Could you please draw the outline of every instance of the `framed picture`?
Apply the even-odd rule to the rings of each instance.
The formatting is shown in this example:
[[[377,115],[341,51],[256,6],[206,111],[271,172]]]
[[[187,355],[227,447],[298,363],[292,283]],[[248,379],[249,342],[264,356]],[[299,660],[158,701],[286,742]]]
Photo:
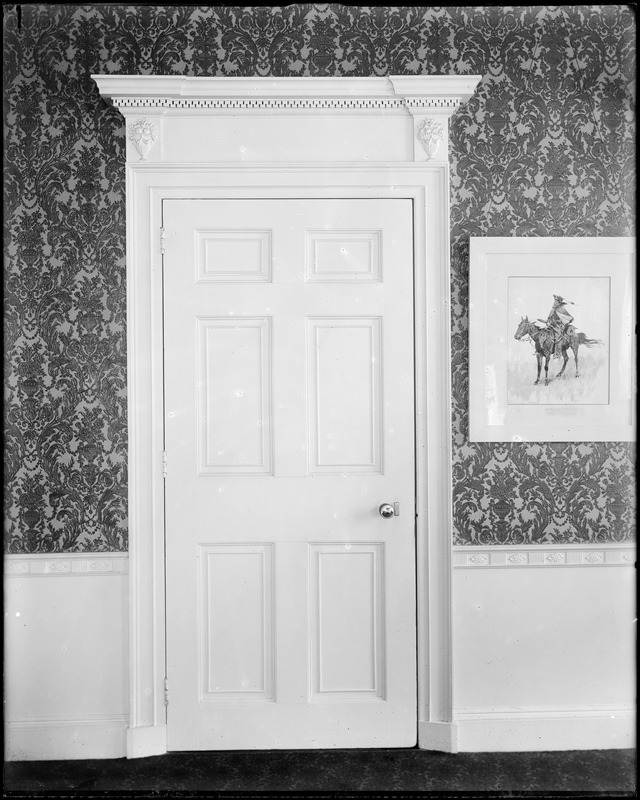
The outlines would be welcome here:
[[[469,441],[622,441],[635,439],[635,240],[631,238],[549,237],[542,238],[470,237],[470,313],[469,346],[470,354]]]

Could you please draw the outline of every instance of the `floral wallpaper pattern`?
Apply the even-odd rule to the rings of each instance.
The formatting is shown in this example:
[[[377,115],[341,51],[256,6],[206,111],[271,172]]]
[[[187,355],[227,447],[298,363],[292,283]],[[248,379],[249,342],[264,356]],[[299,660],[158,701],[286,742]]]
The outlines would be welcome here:
[[[484,77],[473,99],[453,117],[451,155],[454,544],[622,542],[635,538],[633,446],[621,443],[483,444],[467,442],[468,241],[470,235],[567,236],[632,235],[634,215],[634,17],[627,6],[377,7],[307,4],[274,7],[74,5],[4,5],[5,227],[5,550],[14,553],[126,550],[127,546],[124,127],[122,118],[100,98],[90,73],[264,76],[427,74],[479,74]]]

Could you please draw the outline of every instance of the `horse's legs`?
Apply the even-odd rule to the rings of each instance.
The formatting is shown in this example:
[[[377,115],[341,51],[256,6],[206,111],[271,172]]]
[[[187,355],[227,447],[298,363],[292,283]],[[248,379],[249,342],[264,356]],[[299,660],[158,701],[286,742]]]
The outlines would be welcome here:
[[[537,364],[537,377],[535,382],[534,385],[538,384],[540,380],[541,369],[542,365],[542,356],[541,354],[536,352]]]
[[[575,368],[575,377],[577,378],[581,376],[579,376],[578,363],[578,348],[577,346],[572,348],[574,354]]]
[[[549,355],[545,355],[545,386],[546,386],[550,383],[548,375],[549,363],[550,356]]]
[[[569,358],[567,354],[567,349],[563,349],[562,353],[563,359],[563,364],[561,369],[556,376],[556,378],[559,378],[564,372],[568,362]]]

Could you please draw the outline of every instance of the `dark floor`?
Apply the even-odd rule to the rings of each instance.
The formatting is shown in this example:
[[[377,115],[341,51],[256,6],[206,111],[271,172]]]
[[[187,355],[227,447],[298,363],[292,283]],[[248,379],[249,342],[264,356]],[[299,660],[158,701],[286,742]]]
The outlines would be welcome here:
[[[125,793],[162,793],[183,797],[198,793],[277,792],[297,793],[316,792],[406,792],[458,794],[489,793],[493,796],[551,796],[567,792],[636,797],[636,750],[544,752],[538,753],[466,753],[454,755],[411,749],[375,750],[237,751],[231,752],[175,753],[140,759],[22,762],[5,763],[4,772],[5,795],[34,796],[34,792],[62,792],[66,796],[93,796],[103,791]]]

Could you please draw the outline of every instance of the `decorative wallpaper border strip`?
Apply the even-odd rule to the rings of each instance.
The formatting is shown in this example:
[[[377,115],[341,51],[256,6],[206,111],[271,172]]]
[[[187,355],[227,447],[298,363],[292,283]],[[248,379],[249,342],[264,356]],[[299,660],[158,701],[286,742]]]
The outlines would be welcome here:
[[[125,574],[129,572],[129,559],[127,553],[100,553],[82,554],[34,554],[25,556],[19,555],[4,555],[4,575],[22,577],[74,577],[90,575],[102,575]]]
[[[632,566],[636,560],[635,548],[629,545],[618,546],[614,545],[588,546],[553,546],[549,547],[531,546],[526,547],[508,546],[493,546],[484,548],[472,547],[453,547],[453,568],[509,567],[507,568],[526,566]]]

